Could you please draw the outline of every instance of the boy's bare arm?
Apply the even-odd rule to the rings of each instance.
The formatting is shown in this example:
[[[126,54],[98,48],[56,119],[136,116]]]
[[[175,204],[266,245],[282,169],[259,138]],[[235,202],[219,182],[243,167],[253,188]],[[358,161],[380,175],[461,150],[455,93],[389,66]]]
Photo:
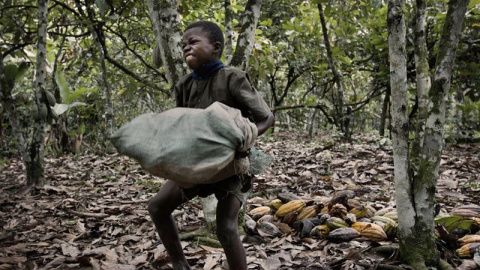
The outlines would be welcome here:
[[[258,131],[258,136],[259,136],[266,132],[269,128],[273,126],[274,122],[274,118],[273,114],[269,114],[265,119],[255,123],[257,127]]]

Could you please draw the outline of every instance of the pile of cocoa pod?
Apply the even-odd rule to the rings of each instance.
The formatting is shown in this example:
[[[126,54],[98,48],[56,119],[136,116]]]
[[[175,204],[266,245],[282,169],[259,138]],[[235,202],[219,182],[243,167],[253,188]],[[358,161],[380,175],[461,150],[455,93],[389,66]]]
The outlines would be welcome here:
[[[246,233],[250,235],[259,235],[263,237],[280,237],[285,234],[298,233],[300,238],[315,238],[326,239],[333,242],[346,242],[354,239],[361,240],[369,240],[374,242],[395,240],[398,226],[398,215],[396,209],[386,207],[378,210],[371,205],[363,203],[354,198],[354,192],[348,191],[340,191],[330,198],[322,198],[304,199],[290,193],[279,193],[275,199],[267,200],[259,200],[251,205],[246,218],[244,228]],[[480,245],[480,206],[472,205],[467,205],[454,209],[449,215],[454,215],[460,218],[455,220],[470,220],[468,229],[455,233],[459,248],[455,251],[460,258],[471,258]],[[438,231],[435,236],[440,237]]]

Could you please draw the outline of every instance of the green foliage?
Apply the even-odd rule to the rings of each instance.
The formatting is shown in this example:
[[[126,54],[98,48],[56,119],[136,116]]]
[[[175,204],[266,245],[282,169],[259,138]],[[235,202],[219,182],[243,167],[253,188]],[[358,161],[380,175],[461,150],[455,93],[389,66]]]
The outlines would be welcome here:
[[[462,113],[462,119],[461,123],[458,123],[463,127],[468,127],[468,129],[479,130],[480,130],[480,98],[476,101],[472,101],[469,97],[465,97],[463,104],[458,104],[457,107]]]
[[[470,219],[466,219],[461,216],[447,216],[445,217],[439,217],[435,219],[435,224],[444,226],[448,232],[452,232],[454,229],[469,230],[474,221]]]
[[[88,87],[80,87],[72,93],[70,93],[67,97],[65,101],[68,105],[74,101],[95,101],[98,96],[98,87],[86,88]]]
[[[63,73],[58,68],[55,74],[55,81],[60,91],[60,95],[62,103],[63,102],[67,102],[67,100],[70,95],[70,88]]]

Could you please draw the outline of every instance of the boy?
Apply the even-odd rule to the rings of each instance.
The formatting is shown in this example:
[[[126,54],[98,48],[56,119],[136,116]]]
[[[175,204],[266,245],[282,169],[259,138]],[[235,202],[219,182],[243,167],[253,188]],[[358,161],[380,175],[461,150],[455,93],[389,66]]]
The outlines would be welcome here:
[[[181,79],[174,88],[177,107],[205,108],[217,101],[241,110],[244,117],[249,117],[256,123],[259,136],[274,124],[273,115],[270,110],[257,91],[253,89],[246,74],[241,71],[228,67],[224,67],[220,59],[222,55],[224,44],[223,31],[213,22],[200,21],[192,24],[187,27],[183,35],[183,54],[186,65],[194,71]],[[175,270],[190,269],[182,250],[176,225],[171,213],[180,205],[197,196],[205,197],[214,193],[218,200],[216,213],[217,231],[217,236],[224,250],[230,269],[247,270],[245,250],[238,235],[238,214],[241,207],[246,201],[251,191],[251,182],[252,176],[247,175],[233,176],[216,183],[198,185],[192,188],[186,189],[180,187],[172,181],[168,180],[149,203],[148,208],[151,218],[170,257]]]

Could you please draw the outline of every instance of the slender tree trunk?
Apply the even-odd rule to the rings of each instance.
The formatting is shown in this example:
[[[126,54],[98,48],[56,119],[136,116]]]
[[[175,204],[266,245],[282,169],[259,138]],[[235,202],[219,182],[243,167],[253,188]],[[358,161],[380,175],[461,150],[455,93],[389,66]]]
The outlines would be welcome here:
[[[233,14],[230,0],[225,0],[224,4],[225,6],[225,21],[224,25],[225,29],[225,42],[224,46],[225,46],[224,50],[225,56],[225,63],[227,66],[230,65],[233,55],[233,31],[232,26]]]
[[[336,101],[335,108],[336,111],[334,115],[341,131],[344,133],[345,138],[350,139],[351,135],[348,128],[347,123],[346,114],[344,110],[344,103],[343,101],[344,91],[342,82],[341,77],[337,69],[336,69],[330,44],[328,35],[328,31],[326,25],[322,4],[319,3],[317,6],[319,11],[319,13],[325,45],[326,48],[328,65],[332,72],[334,81],[337,86],[337,90],[336,95],[333,96]]]
[[[381,117],[380,122],[379,133],[381,137],[385,136],[385,130],[389,112],[390,104],[391,93],[390,86],[387,86],[387,88],[385,92],[385,96],[383,102]]]
[[[318,110],[316,109],[314,109],[311,116],[309,128],[309,137],[312,138],[314,137],[316,130],[316,120],[318,112]]]
[[[428,93],[431,87],[430,72],[429,74],[430,69],[428,61],[428,51],[425,33],[426,13],[426,0],[417,0],[416,5],[414,35],[414,49],[416,73],[416,85],[418,104],[418,115],[416,123],[415,132],[416,135],[412,147],[412,156],[417,156],[419,150],[422,146],[422,140],[425,128],[425,123],[428,113],[427,107],[428,97]],[[415,162],[414,158],[411,162]],[[414,167],[418,167],[417,163]]]
[[[99,87],[102,93],[105,94],[105,128],[106,128],[104,137],[106,141],[113,132],[113,104],[111,98],[111,88],[109,82],[108,82],[106,62],[105,60],[106,48],[102,47],[102,42],[97,32],[93,31],[92,34],[100,57],[99,61],[101,66],[101,76],[98,80]]]
[[[47,124],[46,121],[50,109],[46,97],[46,82],[45,78],[47,73],[46,68],[46,57],[47,51],[46,47],[48,0],[38,0],[38,30],[37,53],[35,80],[35,103],[38,109],[38,118],[33,127],[33,137],[29,146],[29,150],[24,156],[24,160],[27,172],[27,184],[40,186],[44,185],[45,181],[43,160],[44,158],[44,145],[45,129]]]
[[[246,70],[247,68],[252,49],[255,41],[255,32],[257,27],[261,9],[262,4],[262,0],[248,0],[245,10],[240,21],[242,25],[241,31],[239,35],[235,51],[230,64],[231,65],[243,70]]]
[[[88,29],[91,34],[95,44],[95,46],[99,56],[99,61],[101,69],[100,75],[97,79],[99,89],[102,94],[102,98],[105,102],[105,105],[102,105],[105,116],[104,144],[108,141],[108,137],[113,133],[113,104],[111,98],[111,90],[110,85],[108,81],[106,63],[105,64],[106,54],[105,39],[101,24],[95,24],[93,11],[90,6],[86,6],[87,14],[83,11],[83,8],[79,0],[75,1],[77,8],[78,12],[84,17],[89,19],[91,21],[87,25]],[[82,137],[82,134],[78,134],[76,135]]]
[[[177,0],[146,0],[151,20],[152,25],[156,40],[160,48],[162,62],[164,67],[168,83],[173,87],[187,71],[183,66],[182,49],[182,31],[180,21],[180,16],[178,12],[178,4]]]

